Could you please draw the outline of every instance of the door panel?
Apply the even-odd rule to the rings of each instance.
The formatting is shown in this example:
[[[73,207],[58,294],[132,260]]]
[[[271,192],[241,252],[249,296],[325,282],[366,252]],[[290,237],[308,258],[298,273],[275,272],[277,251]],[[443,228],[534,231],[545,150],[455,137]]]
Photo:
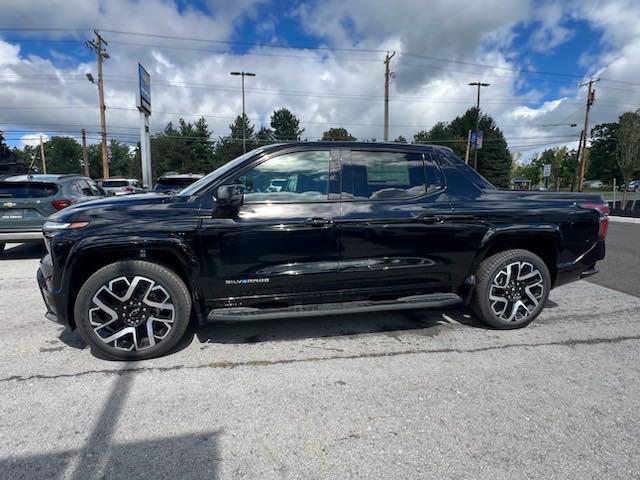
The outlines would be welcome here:
[[[422,154],[397,151],[352,151],[351,156],[343,154],[343,171],[342,214],[338,222],[340,258],[339,273],[339,284],[346,288],[379,288],[387,291],[398,290],[420,293],[445,290],[451,283],[452,259],[448,247],[454,229],[445,221],[451,210],[442,178],[430,158],[424,159]]]
[[[248,305],[260,299],[239,300],[236,298],[276,294],[280,296],[325,290],[335,287],[338,262],[337,235],[334,221],[339,215],[339,200],[329,201],[331,190],[339,184],[337,168],[330,171],[330,154],[328,149],[321,156],[305,150],[270,158],[227,183],[241,182],[246,186],[245,201],[239,208],[213,206],[210,215],[203,214],[200,238],[204,269],[203,280],[205,295],[213,305]],[[283,156],[306,153],[302,161],[299,156],[294,161]],[[220,297],[236,297],[228,303]]]

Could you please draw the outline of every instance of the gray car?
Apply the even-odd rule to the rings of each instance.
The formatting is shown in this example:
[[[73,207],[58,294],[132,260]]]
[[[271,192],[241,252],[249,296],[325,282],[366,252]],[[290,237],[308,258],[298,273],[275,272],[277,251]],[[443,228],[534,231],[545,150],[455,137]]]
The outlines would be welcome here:
[[[5,177],[0,180],[0,255],[4,249],[5,243],[16,242],[37,242],[42,241],[42,226],[48,216],[70,205],[105,196],[104,190],[92,179],[77,175],[14,175]]]

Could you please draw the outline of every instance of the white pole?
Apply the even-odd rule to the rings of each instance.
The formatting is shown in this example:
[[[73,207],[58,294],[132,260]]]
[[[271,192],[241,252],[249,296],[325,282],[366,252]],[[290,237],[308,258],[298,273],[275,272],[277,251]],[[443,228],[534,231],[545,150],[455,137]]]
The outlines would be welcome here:
[[[150,115],[145,115],[146,125],[145,124],[146,138],[146,160],[148,179],[148,187],[153,189],[153,175],[151,161],[151,150],[150,127]]]
[[[148,153],[148,116],[142,111],[140,111],[140,130],[141,160],[142,178],[142,182],[145,187],[151,188],[150,162],[149,161],[150,157]]]

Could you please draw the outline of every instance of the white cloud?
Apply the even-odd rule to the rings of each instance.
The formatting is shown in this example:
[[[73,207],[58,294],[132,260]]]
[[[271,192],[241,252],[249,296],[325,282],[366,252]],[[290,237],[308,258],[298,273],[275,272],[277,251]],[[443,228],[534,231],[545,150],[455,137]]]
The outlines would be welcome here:
[[[640,75],[640,6],[635,2],[567,2],[499,1],[479,2],[434,0],[426,7],[423,0],[406,0],[397,8],[390,8],[389,2],[368,0],[330,0],[304,5],[289,13],[307,33],[317,36],[330,46],[399,51],[391,66],[396,74],[391,86],[390,136],[411,137],[416,131],[453,118],[475,103],[475,91],[466,83],[483,79],[492,85],[482,91],[482,108],[495,117],[516,150],[531,151],[528,144],[578,139],[579,128],[540,129],[537,124],[581,122],[585,92],[570,78],[558,99],[538,104],[545,92],[542,81],[537,88],[522,89],[523,74],[518,74],[513,43],[515,26],[535,22],[541,24],[531,40],[550,48],[566,40],[572,33],[566,26],[566,18],[585,20],[604,35],[603,52],[591,55],[593,70],[605,78],[635,82]],[[247,112],[257,125],[268,124],[271,111],[285,105],[302,119],[306,135],[312,139],[331,126],[344,126],[357,137],[382,139],[383,101],[383,75],[382,54],[254,47],[244,55],[221,53],[225,46],[158,38],[134,37],[105,32],[111,57],[105,64],[108,131],[110,136],[136,142],[138,130],[138,114],[135,110],[136,66],[139,60],[151,73],[153,102],[152,129],[159,130],[182,113],[188,121],[205,114],[215,136],[227,134],[228,126],[241,110],[240,82],[228,73],[233,70],[252,70],[258,75],[247,79]],[[17,44],[0,40],[0,106],[14,108],[0,111],[0,129],[17,132],[14,140],[39,136],[26,130],[78,135],[83,125],[90,133],[90,141],[97,141],[98,121],[96,88],[83,77],[86,72],[96,72],[93,60],[74,63],[56,53],[53,62],[36,55],[24,55]],[[189,7],[179,13],[174,3],[161,0],[122,0],[73,2],[25,1],[3,11],[2,25],[112,29],[201,38],[229,39],[239,19],[255,16],[257,0],[208,1],[209,15]],[[639,103],[640,88],[602,81],[597,87],[597,99],[592,115],[593,123],[612,120],[623,111],[613,105]],[[271,25],[266,26],[275,43],[286,42]],[[26,109],[27,106],[55,106],[61,109]],[[469,63],[449,63],[436,60],[430,56]],[[75,34],[79,49],[86,33]],[[40,19],[41,24],[30,24],[24,19]],[[423,54],[423,58],[408,56],[407,52]],[[59,39],[63,33],[51,33],[51,39]],[[470,64],[486,64],[494,67],[482,68]]]
[[[30,134],[26,134],[21,137],[21,142],[22,146],[35,146],[40,144],[41,138],[43,142],[49,141],[49,136],[46,134],[41,132],[41,133]]]

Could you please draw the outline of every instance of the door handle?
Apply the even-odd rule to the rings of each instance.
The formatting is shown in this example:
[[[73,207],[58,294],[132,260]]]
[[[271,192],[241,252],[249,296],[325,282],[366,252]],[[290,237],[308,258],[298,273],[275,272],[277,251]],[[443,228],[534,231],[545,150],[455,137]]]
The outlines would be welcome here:
[[[447,218],[443,216],[439,216],[435,215],[437,216],[419,216],[417,219],[418,222],[426,224],[441,224],[445,222]]]
[[[331,219],[327,219],[319,217],[313,217],[305,220],[305,224],[313,226],[322,227],[320,226],[330,225],[334,223],[335,222]]]

